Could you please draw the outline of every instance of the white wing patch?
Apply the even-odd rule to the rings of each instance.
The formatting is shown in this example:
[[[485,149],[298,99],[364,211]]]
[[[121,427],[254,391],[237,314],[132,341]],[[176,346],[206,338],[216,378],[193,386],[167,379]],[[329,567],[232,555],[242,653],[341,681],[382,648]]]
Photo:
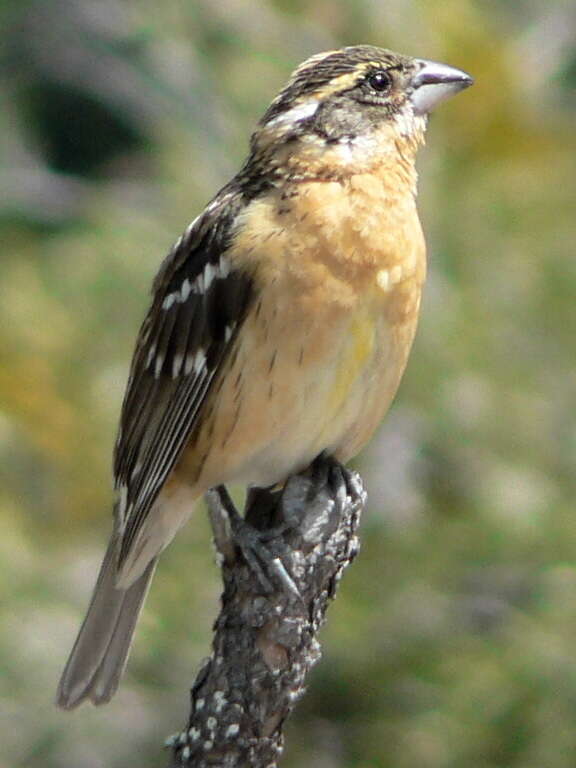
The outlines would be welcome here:
[[[195,353],[187,356],[185,361],[184,374],[189,376],[192,371],[196,374],[200,373],[206,363],[206,355],[203,349],[199,348]]]
[[[209,262],[205,265],[204,270],[191,282],[188,278],[184,279],[179,289],[166,295],[162,304],[162,309],[166,311],[172,308],[175,303],[183,303],[187,300],[191,293],[202,295],[207,292],[215,279],[223,279],[227,277],[230,271],[230,265],[227,259],[222,257],[216,265]]]

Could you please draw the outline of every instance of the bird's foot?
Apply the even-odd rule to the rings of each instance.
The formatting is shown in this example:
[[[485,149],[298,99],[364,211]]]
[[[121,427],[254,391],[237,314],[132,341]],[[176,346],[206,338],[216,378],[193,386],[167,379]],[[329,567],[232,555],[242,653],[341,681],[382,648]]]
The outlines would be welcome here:
[[[301,594],[293,571],[294,550],[308,551],[316,546],[320,531],[330,531],[337,523],[340,511],[349,503],[360,504],[365,496],[359,476],[329,456],[321,453],[303,473],[290,477],[282,489],[270,489],[252,488],[248,494],[245,518],[239,513],[223,484],[211,490],[206,494],[216,547],[228,563],[236,562],[239,552],[251,571],[255,574],[264,593],[269,594],[280,590],[300,599]],[[287,561],[293,565],[286,567]]]
[[[260,585],[266,594],[271,594],[279,587],[295,596],[300,597],[297,586],[284,565],[280,556],[280,548],[276,544],[288,527],[287,523],[262,529],[245,520],[236,508],[225,486],[217,486],[206,494],[216,546],[225,558],[231,561],[235,559],[235,547],[239,550],[245,561],[257,578]],[[258,489],[251,493],[248,505],[252,504],[257,493],[259,515],[261,518],[265,498],[259,495],[265,493],[273,502],[275,494]]]

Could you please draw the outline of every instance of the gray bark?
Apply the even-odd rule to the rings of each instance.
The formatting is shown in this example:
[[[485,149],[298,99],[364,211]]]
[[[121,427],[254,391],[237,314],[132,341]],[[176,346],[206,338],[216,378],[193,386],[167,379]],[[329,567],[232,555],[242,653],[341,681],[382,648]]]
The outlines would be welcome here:
[[[282,492],[257,491],[248,496],[245,517],[250,529],[243,525],[214,490],[207,496],[216,547],[220,557],[224,587],[220,614],[215,622],[212,655],[199,672],[191,691],[191,712],[186,728],[166,742],[171,750],[170,768],[180,766],[236,768],[275,768],[283,748],[283,724],[303,693],[306,675],[321,656],[317,635],[342,573],[358,551],[357,526],[366,499],[360,478],[328,458],[320,458],[304,473],[290,479]],[[240,548],[233,542],[244,541]],[[255,538],[253,528],[261,532]]]

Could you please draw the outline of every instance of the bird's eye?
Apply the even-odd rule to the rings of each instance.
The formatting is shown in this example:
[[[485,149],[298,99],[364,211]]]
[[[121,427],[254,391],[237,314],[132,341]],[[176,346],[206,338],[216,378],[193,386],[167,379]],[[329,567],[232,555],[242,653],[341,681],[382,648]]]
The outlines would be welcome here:
[[[378,71],[373,74],[368,78],[368,82],[371,88],[379,92],[386,91],[390,87],[391,81],[389,76],[386,72],[382,71]]]

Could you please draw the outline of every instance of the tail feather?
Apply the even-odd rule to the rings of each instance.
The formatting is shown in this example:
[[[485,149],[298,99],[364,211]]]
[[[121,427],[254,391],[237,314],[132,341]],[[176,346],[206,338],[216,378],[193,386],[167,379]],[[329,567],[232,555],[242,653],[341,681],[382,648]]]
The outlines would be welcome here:
[[[140,577],[127,589],[116,589],[116,542],[113,538],[105,555],[87,613],[59,683],[56,702],[63,709],[72,709],[86,699],[90,699],[95,705],[105,703],[114,695],[125,667],[136,623],[149,588],[150,582],[156,566],[156,557],[150,562]]]

